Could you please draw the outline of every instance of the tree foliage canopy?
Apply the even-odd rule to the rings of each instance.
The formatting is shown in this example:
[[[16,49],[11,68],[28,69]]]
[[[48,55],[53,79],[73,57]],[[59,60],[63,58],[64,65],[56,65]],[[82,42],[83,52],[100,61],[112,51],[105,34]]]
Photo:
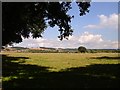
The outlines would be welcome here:
[[[85,47],[81,46],[79,48],[78,46],[78,51],[82,53],[85,53],[87,50]]]
[[[59,27],[59,29],[60,35],[57,37],[61,40],[64,38],[69,37],[67,36],[72,35],[73,30],[71,28],[71,24],[70,26],[71,20],[74,16],[70,16],[70,15],[66,13],[71,9],[72,9],[71,4],[71,2],[3,2],[2,5],[2,44],[3,46],[9,44],[22,42],[22,37],[26,38],[30,37],[29,36],[31,32],[33,38],[42,37],[42,33],[48,26],[52,27],[56,26],[55,25]],[[76,2],[77,6],[78,5],[80,12],[80,16],[82,16],[89,12],[90,2]]]

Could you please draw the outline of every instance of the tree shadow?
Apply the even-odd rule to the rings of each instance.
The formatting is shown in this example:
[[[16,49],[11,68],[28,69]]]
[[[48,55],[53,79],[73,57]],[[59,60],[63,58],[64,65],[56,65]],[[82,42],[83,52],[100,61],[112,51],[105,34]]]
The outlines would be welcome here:
[[[68,73],[70,77],[67,78],[73,77],[72,78],[72,80],[70,81],[77,83],[72,87],[76,87],[80,88],[78,87],[87,88],[114,88],[112,87],[117,88],[119,88],[120,78],[119,74],[120,75],[119,69],[120,71],[120,64],[92,64],[94,65],[89,65],[85,67],[69,68],[65,70],[64,70],[61,72]]]
[[[119,55],[118,57],[111,57],[107,56],[104,56],[100,57],[91,57],[91,59],[109,59],[107,60],[113,59],[120,60],[120,59]]]
[[[12,62],[13,60],[16,61],[20,61],[21,59],[26,60],[29,58],[27,57],[12,57],[4,55],[3,56],[3,69],[2,76],[7,79],[2,83],[3,87],[3,90],[6,89],[8,90],[10,88],[113,88],[119,87],[120,75],[119,77],[120,64],[107,64],[101,65],[103,64],[97,64],[91,65],[84,67],[68,68],[60,71],[58,72],[50,72],[48,69],[52,67],[48,67],[33,65],[23,64],[20,62]]]
[[[35,85],[38,80],[37,81],[38,77],[40,80],[40,82],[36,84],[40,84],[39,85],[45,81],[43,81],[41,80],[45,80],[40,78],[44,78],[44,74],[49,72],[48,71],[47,69],[50,67],[44,67],[35,65],[23,64],[22,63],[24,63],[26,59],[30,59],[27,57],[12,57],[4,55],[2,55],[2,76],[7,78],[8,80],[2,82],[3,88],[9,88],[20,87],[18,88],[27,87],[37,87],[37,85]],[[17,61],[18,62],[13,62],[13,61]],[[21,61],[22,59],[22,62]]]

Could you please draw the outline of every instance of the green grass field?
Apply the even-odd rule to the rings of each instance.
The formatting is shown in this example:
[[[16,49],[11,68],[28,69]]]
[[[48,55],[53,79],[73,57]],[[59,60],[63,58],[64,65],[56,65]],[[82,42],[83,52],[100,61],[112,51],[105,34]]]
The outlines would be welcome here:
[[[118,83],[120,80],[120,78],[118,74],[119,73],[120,63],[118,55],[117,53],[3,53],[2,56],[2,60],[3,72],[2,70],[3,76],[2,78],[3,82],[3,88],[21,87],[28,88],[88,88],[99,87],[97,88],[104,87],[108,88],[113,87],[119,87]]]

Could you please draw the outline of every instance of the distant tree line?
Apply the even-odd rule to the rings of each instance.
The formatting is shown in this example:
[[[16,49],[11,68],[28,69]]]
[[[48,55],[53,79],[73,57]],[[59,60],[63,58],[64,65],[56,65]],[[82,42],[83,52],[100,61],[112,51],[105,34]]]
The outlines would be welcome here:
[[[120,53],[120,50],[118,49],[87,49],[87,52],[90,53]]]
[[[77,48],[72,49],[70,48],[62,49],[61,47],[60,49],[50,48],[48,49],[47,47],[47,51],[45,47],[45,50],[33,49],[26,48],[22,47],[12,47],[10,48],[2,47],[2,51],[14,51],[19,52],[17,51],[22,52],[28,53],[26,52],[31,53],[120,53],[120,49],[86,49],[85,47],[81,46],[77,49]]]
[[[80,51],[76,50],[78,49],[71,50],[67,49],[69,50],[65,49],[61,49],[63,50],[29,50],[26,52],[37,53],[120,53],[120,50],[116,49],[85,49],[84,51],[84,49]]]

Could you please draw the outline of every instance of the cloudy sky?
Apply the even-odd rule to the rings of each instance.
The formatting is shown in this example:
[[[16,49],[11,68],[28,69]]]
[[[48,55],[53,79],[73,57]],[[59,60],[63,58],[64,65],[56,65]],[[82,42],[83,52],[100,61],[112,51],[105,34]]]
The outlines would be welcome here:
[[[69,37],[69,40],[65,40],[61,41],[58,39],[59,32],[57,30],[59,29],[56,27],[52,28],[48,27],[44,32],[43,34],[43,38],[32,39],[31,37],[28,39],[23,39],[23,42],[18,44],[14,44],[14,46],[31,47],[46,47],[63,48],[77,48],[80,46],[85,46],[86,48],[90,48],[90,49],[94,48],[101,49],[114,49],[118,48],[118,3],[116,2],[93,2],[91,3],[90,12],[84,16],[79,16],[79,10],[76,4],[77,3],[72,3],[72,7],[74,7],[69,11],[69,15],[70,14],[75,16],[71,23],[72,27],[74,30],[73,35]]]

